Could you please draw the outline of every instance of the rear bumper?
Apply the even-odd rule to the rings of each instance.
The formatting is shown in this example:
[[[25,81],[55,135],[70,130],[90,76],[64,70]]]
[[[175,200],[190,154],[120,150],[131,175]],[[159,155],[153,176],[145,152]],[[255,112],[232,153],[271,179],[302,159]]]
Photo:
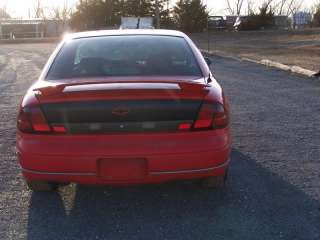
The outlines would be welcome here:
[[[96,184],[119,185],[142,184],[153,183],[157,183],[177,180],[190,179],[201,178],[213,176],[219,176],[224,174],[229,164],[230,159],[221,165],[209,168],[174,171],[150,172],[148,176],[141,180],[134,180],[112,181],[107,181],[100,178],[94,173],[77,173],[55,172],[43,172],[25,169],[21,169],[25,178],[29,181],[33,181],[40,180],[56,182],[74,182],[84,184]]]
[[[228,129],[212,131],[202,132],[148,134],[112,135],[80,136],[58,136],[34,135],[18,133],[17,138],[17,152],[24,176],[29,181],[36,180],[40,180],[64,182],[75,182],[85,184],[129,184],[161,182],[182,179],[189,179],[202,177],[223,175],[229,163],[230,149],[230,138]],[[130,179],[116,180],[101,178],[98,174],[98,166],[97,161],[100,159],[109,159],[140,158],[146,159],[147,165],[147,173],[142,179]]]

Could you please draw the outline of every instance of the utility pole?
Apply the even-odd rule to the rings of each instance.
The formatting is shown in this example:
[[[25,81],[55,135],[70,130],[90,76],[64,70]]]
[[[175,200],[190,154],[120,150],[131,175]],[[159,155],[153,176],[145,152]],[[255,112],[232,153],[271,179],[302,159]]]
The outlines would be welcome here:
[[[88,4],[88,0],[85,0],[85,5],[86,3],[85,10],[86,18],[85,29],[88,30],[89,24],[89,19]]]
[[[155,8],[156,22],[156,28],[159,29],[160,29],[160,15],[159,4],[159,0],[156,0],[155,3],[156,4]]]
[[[210,37],[209,22],[209,14],[208,12],[207,20],[207,48],[209,54],[210,52]],[[206,0],[206,10],[208,11],[209,7],[208,9],[208,0]]]

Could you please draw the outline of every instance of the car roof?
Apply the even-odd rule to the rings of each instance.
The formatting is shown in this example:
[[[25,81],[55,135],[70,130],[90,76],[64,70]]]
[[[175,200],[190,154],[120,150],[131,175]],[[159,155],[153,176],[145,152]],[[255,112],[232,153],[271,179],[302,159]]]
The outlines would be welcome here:
[[[166,36],[183,37],[187,36],[183,33],[179,31],[172,30],[154,29],[121,29],[117,30],[102,30],[94,31],[80,32],[68,34],[66,37],[68,39],[88,38],[92,37],[111,36],[116,36],[137,35],[149,35]]]

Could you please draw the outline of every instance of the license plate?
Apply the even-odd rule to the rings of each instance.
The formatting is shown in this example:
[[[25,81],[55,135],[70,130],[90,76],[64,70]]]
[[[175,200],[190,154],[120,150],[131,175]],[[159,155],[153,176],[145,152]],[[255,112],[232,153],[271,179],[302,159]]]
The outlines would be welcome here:
[[[99,159],[97,162],[97,173],[98,177],[106,180],[113,181],[141,180],[147,176],[148,168],[146,159],[136,158],[118,158],[114,159]]]

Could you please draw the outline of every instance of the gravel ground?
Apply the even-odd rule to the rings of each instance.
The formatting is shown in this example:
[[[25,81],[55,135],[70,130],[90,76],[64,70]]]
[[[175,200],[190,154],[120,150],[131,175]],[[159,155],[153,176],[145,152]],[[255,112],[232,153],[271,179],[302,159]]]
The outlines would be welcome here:
[[[24,185],[14,153],[16,108],[27,87],[36,79],[54,45],[50,44],[0,45],[0,48],[0,191],[0,239],[152,239],[291,239],[320,239],[320,103],[319,99],[320,82],[296,76],[250,63],[220,58],[213,59],[214,72],[229,96],[232,110],[232,122],[234,139],[230,177],[226,188],[222,190],[209,190],[199,189],[188,183],[177,183],[148,186],[113,188],[70,185],[55,193],[32,193]]]

